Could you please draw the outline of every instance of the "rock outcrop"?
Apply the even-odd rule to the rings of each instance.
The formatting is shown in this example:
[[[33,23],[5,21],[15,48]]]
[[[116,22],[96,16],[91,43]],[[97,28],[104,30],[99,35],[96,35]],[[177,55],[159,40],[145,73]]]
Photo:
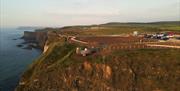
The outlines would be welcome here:
[[[36,43],[37,44],[37,48],[39,48],[43,50],[47,39],[48,38],[47,31],[36,31],[32,32],[28,31],[26,31],[25,30],[24,35],[22,38],[28,43]]]

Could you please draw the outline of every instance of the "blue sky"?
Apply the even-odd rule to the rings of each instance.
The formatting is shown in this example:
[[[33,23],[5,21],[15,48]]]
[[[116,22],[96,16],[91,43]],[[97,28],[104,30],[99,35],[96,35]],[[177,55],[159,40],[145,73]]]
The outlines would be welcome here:
[[[28,26],[50,26],[55,27],[69,25],[77,25],[92,24],[96,24],[110,22],[141,22],[162,21],[171,21],[180,20],[180,0],[0,0],[0,27],[7,27]]]

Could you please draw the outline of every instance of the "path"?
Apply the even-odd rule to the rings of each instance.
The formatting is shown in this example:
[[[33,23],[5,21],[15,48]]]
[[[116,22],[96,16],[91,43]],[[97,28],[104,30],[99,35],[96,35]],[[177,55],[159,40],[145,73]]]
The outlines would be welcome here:
[[[154,47],[162,47],[169,48],[173,48],[180,49],[180,46],[175,46],[167,45],[163,45],[151,44],[147,44],[147,46]]]
[[[73,36],[72,38],[71,36],[71,40],[77,42],[84,44],[89,44],[86,42],[75,39],[77,38]]]

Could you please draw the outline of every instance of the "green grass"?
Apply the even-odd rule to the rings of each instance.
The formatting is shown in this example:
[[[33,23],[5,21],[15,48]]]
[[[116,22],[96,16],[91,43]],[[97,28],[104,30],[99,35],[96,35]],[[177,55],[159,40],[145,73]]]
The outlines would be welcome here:
[[[163,27],[160,29],[165,29],[174,31],[178,31],[179,33],[180,29],[180,25],[178,26],[173,26],[167,27]]]
[[[149,33],[162,32],[171,31],[176,32],[180,32],[180,22],[178,21],[176,22],[162,22],[146,23],[110,23],[98,25],[84,26],[73,26],[60,29],[62,34],[63,33],[69,35],[111,35],[124,34],[128,34],[132,33],[131,34],[135,31],[138,31],[140,33]],[[61,31],[64,30],[63,32]]]
[[[137,80],[137,85],[142,86],[145,88],[148,85],[146,84],[150,84],[149,81],[154,84],[152,86],[158,87],[159,88],[164,90],[162,91],[168,91],[172,90],[172,84],[178,84],[178,80],[180,75],[178,72],[179,69],[180,71],[180,50],[172,49],[139,49],[141,50],[137,50],[127,51],[129,50],[123,51],[117,51],[112,54],[114,56],[119,56],[117,57],[124,59],[121,61],[125,61],[134,69],[134,73],[135,71],[137,77],[136,82]]]
[[[72,53],[74,53],[74,51],[76,47],[77,46],[68,43],[64,41],[63,42],[63,38],[61,41],[58,41],[54,43],[49,44],[49,47],[46,53],[41,54],[41,55],[38,59],[34,61],[34,63],[30,65],[29,69],[25,72],[26,75],[22,78],[30,78],[30,79],[34,77],[34,74],[39,73],[41,73],[42,69],[52,68],[52,67],[60,64],[71,56]],[[36,67],[37,66],[39,67]]]

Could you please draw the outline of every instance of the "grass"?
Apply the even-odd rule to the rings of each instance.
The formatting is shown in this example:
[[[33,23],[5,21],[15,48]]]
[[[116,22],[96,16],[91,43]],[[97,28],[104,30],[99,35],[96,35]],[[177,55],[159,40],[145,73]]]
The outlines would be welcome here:
[[[132,33],[131,34],[135,31],[138,31],[140,33],[147,33],[164,32],[169,31],[180,32],[180,22],[178,21],[176,22],[163,22],[147,23],[110,23],[98,25],[84,26],[74,26],[63,28],[61,28],[59,32],[67,35],[85,35],[83,36],[88,35],[111,35],[124,34],[128,34]]]
[[[96,56],[92,55],[85,57],[79,56],[75,54],[75,51],[76,45],[67,43],[65,42],[59,42],[52,44],[49,50],[44,54],[36,61],[34,63],[25,73],[23,76],[23,80],[28,82],[29,86],[34,86],[31,84],[35,84],[32,81],[38,77],[41,81],[44,87],[43,88],[50,86],[44,83],[52,84],[51,86],[57,86],[61,85],[64,86],[62,82],[60,81],[64,78],[62,76],[70,74],[74,76],[70,79],[67,80],[71,80],[76,78],[74,77],[84,77],[83,73],[78,73],[80,69],[79,69],[84,61],[88,61],[92,63],[93,64],[105,64],[110,66],[113,71],[112,81],[106,81],[109,82],[107,83],[112,85],[116,88],[123,88],[127,86],[129,87],[127,88],[134,88],[143,89],[147,91],[151,91],[155,88],[161,89],[163,91],[168,91],[178,89],[176,85],[173,88],[173,84],[178,84],[178,80],[180,75],[178,74],[178,70],[180,70],[180,55],[180,50],[170,49],[147,49],[127,50],[123,50],[115,51],[112,53],[108,55],[98,55]],[[129,71],[127,72],[122,71],[122,69],[132,69],[134,75],[130,74]],[[50,79],[54,79],[56,83],[57,84],[53,85],[53,82],[55,82]],[[131,87],[132,81],[135,87]],[[92,82],[97,80],[96,79],[91,79]],[[52,75],[53,78],[49,79]],[[103,79],[99,79],[98,81],[100,81]],[[93,73],[95,74],[93,75],[97,74],[99,73]],[[67,70],[67,69],[71,69],[72,70]],[[89,75],[90,76],[94,74]]]
[[[136,85],[139,86],[143,86],[144,88],[148,86],[148,84],[152,84],[151,85],[163,90],[164,91],[168,91],[172,90],[173,84],[177,84],[179,83],[178,81],[180,74],[179,76],[178,70],[180,70],[180,50],[170,49],[140,49],[142,50],[126,51],[117,51],[112,54],[124,59],[123,61],[126,61],[132,68],[136,74],[137,78],[136,81],[137,81]],[[149,87],[148,89],[150,89]]]

